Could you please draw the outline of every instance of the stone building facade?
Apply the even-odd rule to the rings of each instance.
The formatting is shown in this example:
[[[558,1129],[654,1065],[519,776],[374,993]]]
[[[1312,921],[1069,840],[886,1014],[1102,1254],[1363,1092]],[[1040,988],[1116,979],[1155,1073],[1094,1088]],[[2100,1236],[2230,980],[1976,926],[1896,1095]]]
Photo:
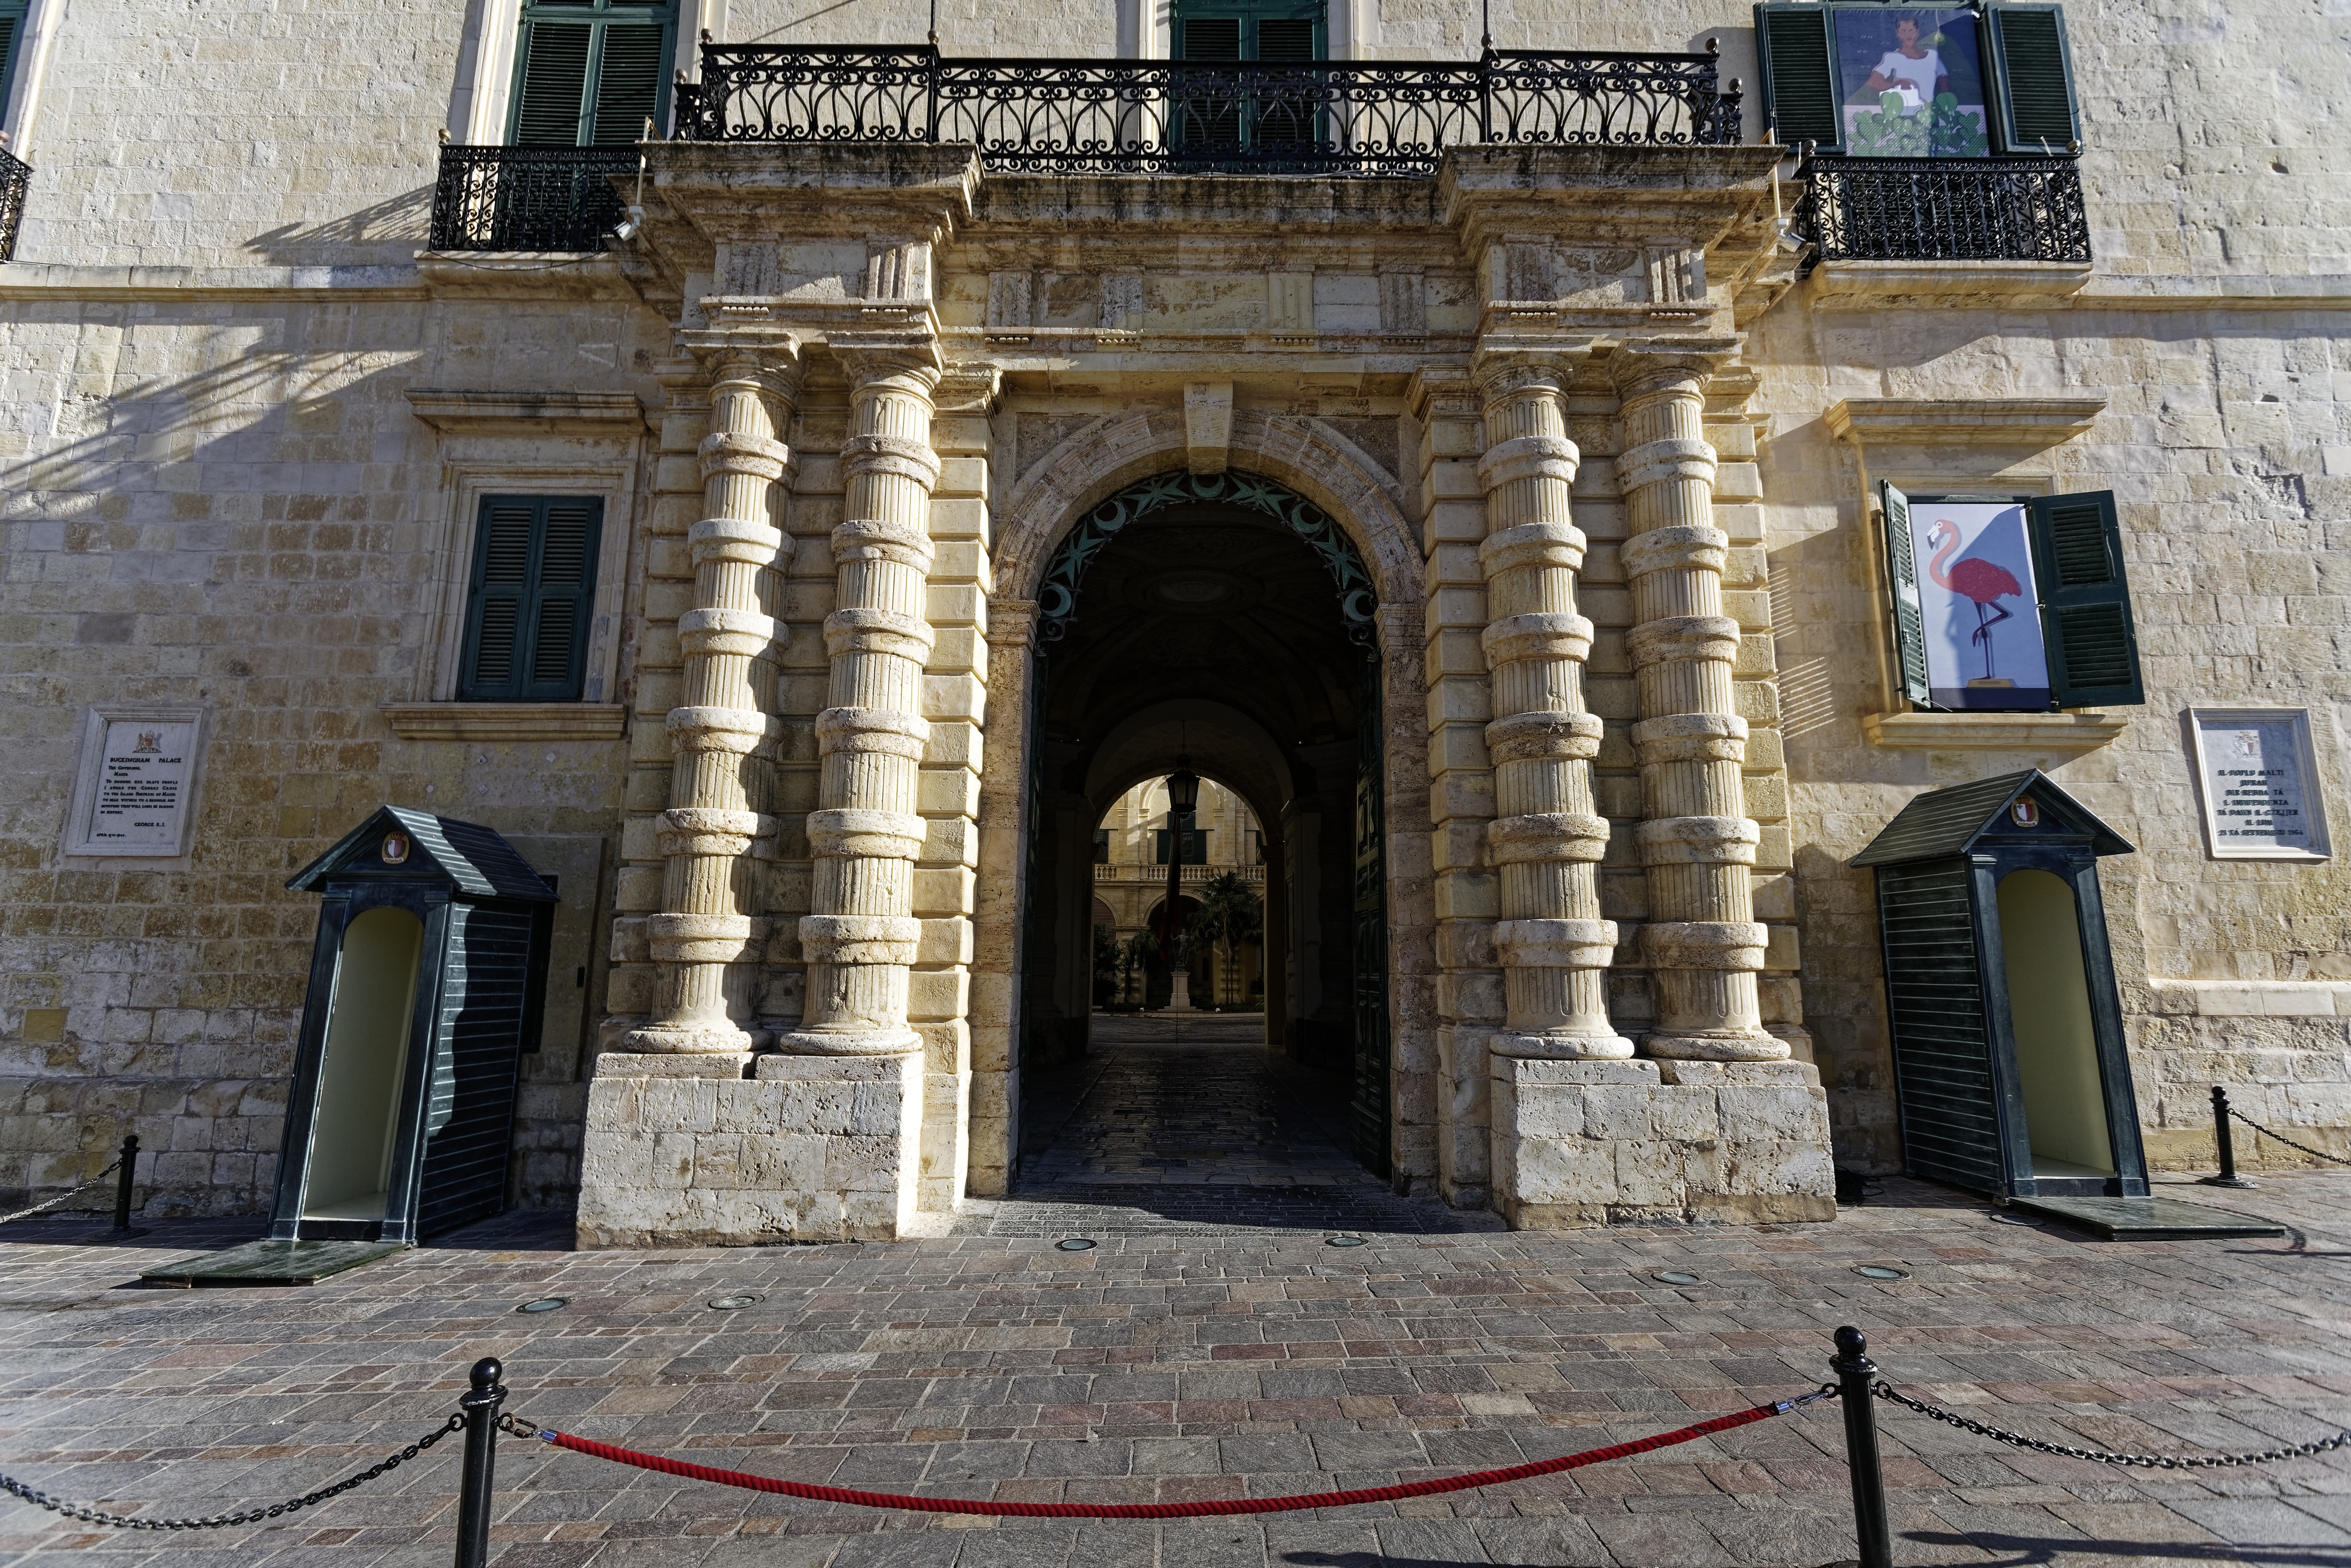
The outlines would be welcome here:
[[[1141,965],[1113,966],[1113,998],[1123,1003],[1159,1002],[1164,985],[1155,950],[1166,904],[1171,810],[1164,779],[1137,784],[1113,802],[1096,830],[1090,925],[1108,932],[1111,942],[1124,946],[1141,936],[1148,949]],[[1186,921],[1208,883],[1231,877],[1258,900],[1260,928],[1266,869],[1263,834],[1253,813],[1239,796],[1209,779],[1201,779],[1179,870],[1178,922]],[[1196,945],[1187,958],[1188,996],[1196,1006],[1218,1003],[1243,1005],[1262,998],[1262,942],[1252,936],[1232,943],[1215,941]],[[1096,967],[1096,999],[1103,996],[1100,967]]]
[[[1023,1052],[1082,1045],[1087,837],[1111,802],[1186,751],[1253,811],[1267,838],[1270,1035],[1357,1061],[1371,1166],[1404,1189],[1539,1227],[1663,1218],[1828,1218],[1832,1166],[1897,1169],[1902,1145],[1875,899],[1851,858],[1923,789],[2038,767],[2136,846],[2103,867],[2115,970],[2147,1148],[2160,1164],[2204,1158],[2209,1084],[2322,1146],[2351,1148],[2351,889],[2337,856],[2216,857],[2191,709],[2279,709],[2305,715],[2307,808],[2343,834],[2351,464],[2351,183],[2325,156],[2343,118],[2345,18],[2265,0],[2217,18],[2173,5],[2063,19],[2077,141],[2058,173],[1934,172],[1858,204],[1855,158],[1805,157],[1758,100],[1767,65],[1792,124],[1796,57],[1740,5],[1496,10],[1482,66],[1476,17],[1385,0],[1332,0],[1307,57],[1459,66],[1488,97],[1616,116],[1589,141],[1489,124],[1391,163],[1340,158],[1396,100],[1250,77],[1125,170],[956,140],[795,139],[840,108],[774,47],[918,40],[913,10],[705,0],[664,11],[644,106],[664,135],[615,142],[590,102],[573,162],[466,157],[519,134],[535,13],[507,0],[351,17],[331,7],[85,8],[32,0],[5,76],[8,144],[30,172],[0,293],[0,1188],[42,1195],[94,1173],[127,1130],[149,1147],[151,1212],[253,1213],[271,1188],[314,908],[286,878],[386,800],[496,827],[559,884],[543,1039],[522,1059],[514,1198],[579,1208],[590,1242],[901,1237],[1014,1181]],[[2042,712],[1946,712],[1907,698],[1879,486],[1910,494],[2113,495],[2144,703]],[[1201,16],[1120,5],[945,6],[938,46],[953,60],[1060,54],[1084,69],[1166,57]],[[498,518],[533,538],[528,605],[555,600],[556,505],[578,518],[564,653],[488,691]],[[92,836],[117,730],[185,751],[167,822],[136,845]],[[1651,51],[1639,91],[1508,51]],[[2080,237],[2042,245],[2065,180],[2078,180]]]

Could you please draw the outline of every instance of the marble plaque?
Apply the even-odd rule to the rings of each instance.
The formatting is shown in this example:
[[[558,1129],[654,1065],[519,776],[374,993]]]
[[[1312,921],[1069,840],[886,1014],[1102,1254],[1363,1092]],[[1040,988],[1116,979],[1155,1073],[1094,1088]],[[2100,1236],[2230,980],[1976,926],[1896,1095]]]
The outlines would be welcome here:
[[[142,710],[102,709],[92,713],[76,789],[67,853],[103,856],[177,857],[186,852],[201,735],[200,714],[188,710]]]
[[[2319,791],[2306,711],[2293,709],[2198,709],[2190,712],[2209,845],[2217,858],[2322,859],[2330,853],[2323,800]]]

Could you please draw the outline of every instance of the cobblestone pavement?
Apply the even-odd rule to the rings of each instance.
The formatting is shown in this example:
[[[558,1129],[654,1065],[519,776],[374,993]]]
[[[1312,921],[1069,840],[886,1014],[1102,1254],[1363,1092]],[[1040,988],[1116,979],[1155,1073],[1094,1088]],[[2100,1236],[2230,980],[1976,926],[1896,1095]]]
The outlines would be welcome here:
[[[892,1246],[577,1253],[561,1217],[513,1216],[302,1290],[139,1290],[140,1269],[253,1235],[251,1223],[170,1223],[119,1246],[91,1219],[30,1219],[0,1232],[0,1469],[63,1496],[151,1514],[205,1513],[292,1495],[362,1467],[440,1420],[476,1355],[502,1355],[517,1412],[548,1426],[708,1463],[833,1484],[1037,1500],[1150,1500],[1311,1491],[1514,1463],[1657,1431],[1796,1393],[1820,1381],[1835,1324],[1859,1322],[1898,1385],[1980,1418],[2077,1443],[2165,1451],[2304,1441],[2351,1422],[2351,1176],[2276,1176],[2254,1192],[2166,1191],[2289,1221],[2287,1240],[2105,1244],[2053,1226],[1999,1223],[1979,1201],[1898,1179],[1831,1226],[1507,1233],[1365,1185],[1196,1184],[1199,1208],[1072,1166],[1079,1177],[975,1207],[960,1235]],[[1837,1409],[1825,1406],[1686,1447],[1531,1482],[1397,1505],[1170,1523],[935,1519],[803,1502],[674,1479],[513,1440],[501,1446],[496,1542],[500,1568],[1433,1568],[1451,1564],[1818,1565],[1853,1552]],[[2221,1563],[2351,1568],[2351,1459],[2192,1475],[2109,1469],[2011,1450],[1880,1405],[1901,1563]],[[0,1563],[421,1565],[449,1561],[458,1458],[452,1442],[379,1483],[272,1526],[169,1537],[100,1531],[11,1502],[0,1515]],[[1858,1265],[1895,1264],[1907,1278],[1866,1279]],[[1343,1228],[1369,1244],[1327,1247]]]

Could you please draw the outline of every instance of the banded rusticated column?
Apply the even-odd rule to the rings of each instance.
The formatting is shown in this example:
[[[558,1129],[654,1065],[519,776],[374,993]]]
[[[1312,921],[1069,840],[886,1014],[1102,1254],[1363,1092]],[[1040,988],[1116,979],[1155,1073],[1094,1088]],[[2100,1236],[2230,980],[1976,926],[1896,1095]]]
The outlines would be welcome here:
[[[791,455],[777,433],[787,428],[799,379],[796,344],[761,351],[720,349],[715,356],[711,428],[700,447],[707,515],[688,530],[688,549],[695,570],[694,606],[677,621],[684,701],[666,716],[674,759],[669,808],[663,813],[657,843],[666,858],[664,910],[648,920],[649,948],[660,968],[654,1019],[624,1037],[625,1051],[700,1054],[752,1051],[765,1037],[737,1021],[753,1016],[758,949],[767,923],[752,914],[758,899],[756,846],[772,846],[775,820],[758,811],[778,730],[773,717],[775,621],[765,612],[784,537],[770,522],[770,489],[792,471]]]
[[[930,496],[942,466],[929,442],[942,361],[928,333],[833,337],[832,347],[852,382],[850,430],[842,449],[843,518],[831,538],[838,574],[834,609],[823,623],[830,663],[829,705],[815,721],[820,760],[817,809],[806,818],[814,864],[810,914],[800,920],[801,948],[810,966],[803,1023],[777,1042],[788,1053],[870,1056],[915,1051],[922,1042],[908,1021],[909,967],[916,957],[921,925],[912,915],[912,878],[925,834],[918,809],[919,768],[929,729],[921,715],[923,670],[935,638],[925,612]]]
[[[1476,373],[1484,405],[1486,447],[1479,465],[1489,528],[1479,553],[1488,588],[1489,622],[1482,638],[1495,716],[1484,732],[1494,769],[1496,818],[1487,826],[1489,854],[1499,871],[1499,918],[1493,932],[1504,971],[1506,1018],[1491,1047],[1505,1055],[1571,1059],[1622,1059],[1634,1053],[1608,1019],[1606,981],[1618,931],[1601,916],[1595,866],[1607,851],[1608,824],[1594,810],[1588,767],[1602,740],[1601,720],[1584,709],[1583,673],[1593,630],[1576,609],[1575,582],[1586,539],[1570,519],[1570,492],[1580,457],[1565,429],[1565,384],[1587,350],[1482,358]]]
[[[1656,1017],[1643,1051],[1654,1057],[1735,1061],[1784,1060],[1791,1049],[1761,1027],[1755,976],[1764,960],[1767,929],[1753,919],[1750,877],[1761,831],[1745,814],[1741,775],[1748,725],[1734,712],[1733,671],[1740,629],[1722,610],[1720,580],[1729,539],[1711,520],[1716,453],[1702,437],[1703,394],[1708,380],[1738,349],[1735,339],[1628,343],[1609,364],[1620,397],[1624,447],[1616,465],[1629,528],[1621,560],[1632,585],[1635,622],[1625,643],[1635,674],[1641,718],[1632,734],[1641,770],[1645,819],[1635,834],[1648,884],[1649,917],[1642,940],[1656,991]]]

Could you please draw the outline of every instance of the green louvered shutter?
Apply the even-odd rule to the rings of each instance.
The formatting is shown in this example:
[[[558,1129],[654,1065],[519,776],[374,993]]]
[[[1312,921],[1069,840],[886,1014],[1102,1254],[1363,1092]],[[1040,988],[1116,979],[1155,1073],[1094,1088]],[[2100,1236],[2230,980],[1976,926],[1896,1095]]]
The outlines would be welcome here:
[[[519,47],[512,139],[517,145],[604,146],[633,144],[643,137],[646,119],[659,120],[666,101],[666,76],[675,32],[674,4],[627,4],[621,0],[526,0]]]
[[[2032,4],[2002,4],[1990,6],[1985,13],[1997,78],[1999,131],[2003,150],[2012,154],[2067,155],[2070,144],[2080,141],[2078,104],[2073,89],[2062,5]]]
[[[580,699],[586,653],[603,502],[592,497],[485,497],[481,506],[457,698],[465,701],[568,702]]]
[[[1758,53],[1762,74],[1766,124],[1774,128],[1779,145],[1792,147],[1809,140],[1823,150],[1840,149],[1843,142],[1843,119],[1840,110],[1828,7],[1818,5],[1765,5],[1755,6]]]
[[[2053,700],[2063,708],[2141,705],[2145,698],[2114,495],[2105,491],[2033,498],[2026,507]]]
[[[526,24],[522,44],[521,85],[513,140],[517,145],[580,145],[586,119],[586,84],[596,29],[589,24],[568,21],[535,20]]]
[[[1923,608],[1907,497],[1890,484],[1881,482],[1882,516],[1895,642],[1900,679],[1905,695],[1916,706],[1929,706],[1930,697],[1924,634]]]
[[[656,26],[614,24],[605,26],[592,118],[592,140],[596,145],[631,145],[644,138],[644,121],[656,116],[668,50],[668,29]]]
[[[15,87],[15,75],[28,8],[26,0],[0,0],[0,114],[5,114],[11,101]]]

